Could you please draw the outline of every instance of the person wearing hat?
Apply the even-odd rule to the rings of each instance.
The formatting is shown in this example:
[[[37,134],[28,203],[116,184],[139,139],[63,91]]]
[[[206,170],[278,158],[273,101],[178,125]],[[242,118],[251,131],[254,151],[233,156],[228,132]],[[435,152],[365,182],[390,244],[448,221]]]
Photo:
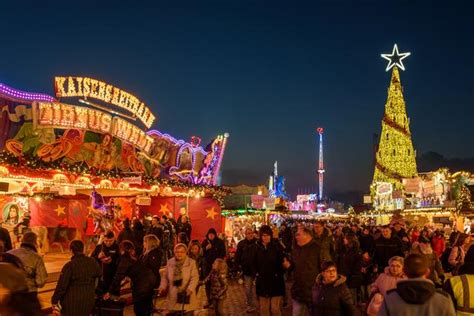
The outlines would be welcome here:
[[[458,269],[458,275],[451,278],[444,283],[443,290],[449,294],[454,304],[457,316],[474,315],[474,291],[471,290],[474,288],[474,247],[470,247],[465,257],[464,264]]]
[[[416,253],[424,256],[429,264],[430,273],[428,277],[433,282],[437,285],[441,284],[445,278],[441,263],[437,255],[432,248],[430,239],[421,234],[417,242],[413,243],[410,253]]]
[[[28,294],[32,300],[37,300],[37,295],[38,289],[44,287],[48,276],[43,259],[37,252],[36,245],[37,247],[37,235],[32,232],[26,232],[22,238],[20,248],[8,251],[8,253],[17,257],[21,260],[26,278],[28,289]]]

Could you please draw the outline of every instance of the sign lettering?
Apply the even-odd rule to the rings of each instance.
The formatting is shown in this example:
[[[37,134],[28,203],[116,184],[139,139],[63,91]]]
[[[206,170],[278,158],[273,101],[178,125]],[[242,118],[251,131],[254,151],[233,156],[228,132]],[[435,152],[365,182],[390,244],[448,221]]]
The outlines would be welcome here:
[[[128,111],[144,123],[144,125],[148,128],[153,124],[155,117],[147,106],[137,98],[129,93],[104,82],[89,78],[77,77],[55,77],[55,91],[56,97],[88,97],[112,104]]]

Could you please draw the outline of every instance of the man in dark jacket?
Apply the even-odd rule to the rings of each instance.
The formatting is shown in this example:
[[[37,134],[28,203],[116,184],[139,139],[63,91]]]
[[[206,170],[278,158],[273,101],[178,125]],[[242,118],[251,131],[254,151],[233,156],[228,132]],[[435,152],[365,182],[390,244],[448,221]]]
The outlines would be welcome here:
[[[374,253],[375,249],[375,240],[373,236],[370,232],[369,228],[365,227],[364,227],[361,232],[360,237],[359,236],[360,247],[363,253],[366,252],[372,257]]]
[[[163,245],[163,240],[164,230],[163,226],[160,221],[160,217],[155,215],[155,216],[152,217],[151,225],[147,231],[147,234],[152,234],[156,236],[159,240],[161,245]]]
[[[382,234],[375,242],[375,251],[374,260],[377,266],[379,272],[383,272],[384,268],[388,266],[388,260],[395,256],[399,256],[404,257],[402,242],[398,237],[392,236],[391,230],[389,226],[384,226],[382,230]]]
[[[176,226],[176,232],[177,234],[181,233],[185,233],[189,241],[190,239],[191,241],[191,236],[192,228],[191,224],[189,222],[187,215],[182,215],[178,220],[178,222]]]
[[[285,247],[285,251],[288,253],[291,253],[292,248],[293,238],[292,234],[291,229],[287,227],[287,224],[283,223],[282,224],[280,228],[279,237],[281,241]]]
[[[408,235],[405,230],[399,222],[396,222],[393,227],[393,231],[392,235],[399,238],[402,242],[403,249],[401,250],[404,251],[409,251],[410,249],[410,240],[408,237]]]
[[[131,223],[129,219],[127,218],[124,219],[123,224],[124,227],[120,232],[117,238],[118,245],[119,244],[124,240],[128,240],[135,244],[135,240],[134,236],[133,231],[131,228]]]
[[[76,316],[89,315],[94,307],[95,297],[95,289],[96,279],[100,277],[101,273],[99,264],[93,259],[84,255],[84,245],[82,241],[78,240],[73,240],[70,244],[70,250],[73,256],[69,262],[65,264],[62,270],[55,290],[51,300],[52,305],[54,310],[60,311],[61,315],[70,316]],[[60,309],[58,303],[60,303]]]
[[[324,227],[324,223],[319,221],[313,224],[314,240],[320,248],[320,257],[321,263],[325,261],[332,261],[335,247],[333,238],[331,234],[328,229]]]
[[[103,237],[102,243],[98,244],[91,255],[91,257],[97,261],[101,267],[102,275],[99,285],[98,289],[103,293],[109,288],[115,275],[118,263],[119,255],[119,248],[117,243],[116,243],[114,234],[112,231],[108,231]]]
[[[244,278],[244,282],[247,304],[247,312],[251,313],[255,310],[254,298],[253,291],[254,293],[253,286],[255,279],[255,264],[254,266],[256,251],[256,244],[257,240],[254,236],[254,231],[250,228],[245,229],[245,238],[238,243],[237,248],[235,260],[237,265],[241,269]]]
[[[409,254],[404,262],[404,271],[408,279],[398,281],[396,289],[388,290],[384,298],[384,302],[377,316],[401,315],[410,316],[428,315],[445,316],[452,316],[456,315],[453,304],[447,293],[441,290],[437,290],[433,282],[426,277],[430,274],[429,264],[425,257],[419,254]]]
[[[294,245],[292,251],[292,257],[291,267],[293,271],[293,276],[294,280],[292,286],[291,291],[293,310],[293,316],[306,315],[311,311],[312,295],[312,288],[315,280],[320,271],[321,257],[320,258],[321,248],[316,241],[312,238],[311,230],[305,227],[301,227],[297,232],[295,238],[296,243]]]

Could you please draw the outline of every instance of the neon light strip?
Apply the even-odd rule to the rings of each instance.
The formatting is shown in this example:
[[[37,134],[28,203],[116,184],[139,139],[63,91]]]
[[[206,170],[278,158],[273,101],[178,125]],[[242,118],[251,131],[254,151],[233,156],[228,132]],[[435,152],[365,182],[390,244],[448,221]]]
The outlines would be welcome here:
[[[173,137],[170,135],[165,133],[165,134],[162,133],[157,130],[151,130],[147,132],[147,135],[152,136],[157,136],[166,138],[172,142],[179,146],[181,146],[185,144],[189,144],[189,143],[183,140],[178,140]],[[193,154],[198,151],[205,155],[209,154],[200,146],[198,147],[192,147],[192,150]]]
[[[213,170],[213,174],[212,185],[217,185],[217,182],[219,173],[222,163],[223,158],[225,151],[227,143],[228,134],[226,133],[225,132],[222,146],[220,150],[218,163],[217,164],[216,170]]]
[[[44,101],[53,102],[55,99],[52,97],[45,94],[33,93],[24,92],[19,90],[17,90],[0,83],[0,93],[2,93],[8,96],[24,100],[33,101]]]

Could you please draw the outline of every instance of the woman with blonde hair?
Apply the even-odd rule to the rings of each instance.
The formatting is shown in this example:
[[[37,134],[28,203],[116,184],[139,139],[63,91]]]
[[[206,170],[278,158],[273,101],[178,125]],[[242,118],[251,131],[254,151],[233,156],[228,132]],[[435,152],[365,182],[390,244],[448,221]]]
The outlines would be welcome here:
[[[198,272],[195,261],[187,256],[188,249],[186,245],[179,243],[174,248],[174,257],[168,260],[159,289],[160,296],[167,292],[167,296],[168,310],[171,312],[184,312],[187,314],[192,315],[194,310],[196,310],[198,306],[196,295],[196,290],[199,280]]]
[[[152,271],[155,275],[157,279],[156,287],[158,287],[160,283],[161,278],[160,273],[160,269],[163,256],[163,252],[160,246],[159,240],[154,234],[150,234],[143,237],[143,243],[144,246],[143,253],[140,257],[139,260]]]
[[[389,266],[385,268],[384,272],[380,274],[376,280],[372,289],[370,302],[368,306],[367,313],[370,316],[375,316],[380,309],[387,291],[395,288],[398,281],[406,278],[403,271],[404,262],[404,258],[399,256],[395,256],[389,259]]]
[[[211,271],[204,281],[204,282],[210,282],[210,298],[211,304],[214,308],[215,315],[218,316],[224,315],[224,299],[225,301],[228,286],[227,283],[227,273],[228,269],[225,259],[217,258],[213,263]]]

